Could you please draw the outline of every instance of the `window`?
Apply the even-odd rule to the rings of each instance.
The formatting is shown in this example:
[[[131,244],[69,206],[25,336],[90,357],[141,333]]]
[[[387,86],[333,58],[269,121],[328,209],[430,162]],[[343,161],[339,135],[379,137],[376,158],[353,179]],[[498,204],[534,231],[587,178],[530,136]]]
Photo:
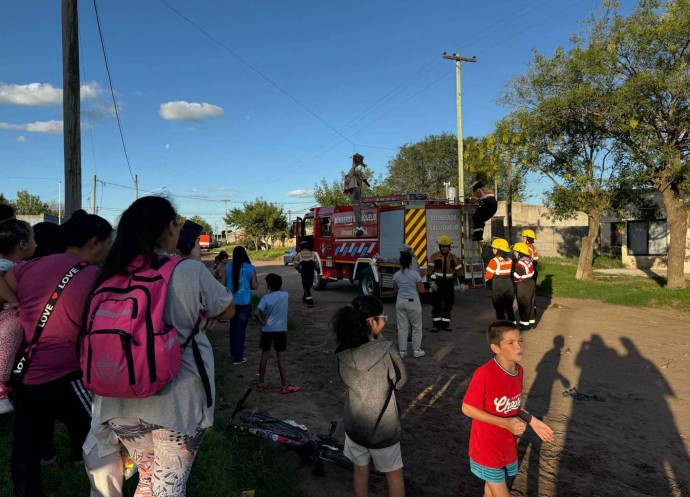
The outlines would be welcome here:
[[[651,222],[639,221],[629,221],[627,224],[627,245],[629,254],[641,256],[644,255],[663,256],[667,255],[668,246],[667,241],[668,228],[666,219]]]

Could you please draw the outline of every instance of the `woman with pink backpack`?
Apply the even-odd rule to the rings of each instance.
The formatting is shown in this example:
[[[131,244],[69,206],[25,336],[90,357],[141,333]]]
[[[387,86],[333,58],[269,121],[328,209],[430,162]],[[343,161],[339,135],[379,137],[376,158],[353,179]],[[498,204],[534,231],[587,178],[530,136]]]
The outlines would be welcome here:
[[[234,313],[233,297],[199,260],[190,259],[181,260],[174,255],[180,234],[181,224],[171,203],[163,197],[150,196],[137,199],[120,217],[116,237],[95,286],[89,309],[89,318],[81,346],[85,386],[100,395],[94,397],[94,423],[109,426],[128,450],[140,473],[136,495],[184,496],[189,473],[205,432],[213,423],[215,396],[213,350],[204,330],[212,320],[230,319]],[[168,278],[163,296],[162,321],[166,332],[172,334],[165,344],[171,351],[178,350],[178,371],[163,384],[155,386],[148,381],[164,375],[150,356],[143,375],[139,374],[143,359],[138,351],[144,345],[134,337],[137,326],[136,315],[146,311],[139,305],[125,309],[116,299],[119,292],[124,299],[140,300],[142,295],[131,293],[127,281],[138,287],[147,288],[158,278]],[[130,317],[132,321],[132,335],[122,329],[114,341],[105,336],[109,331],[107,321],[123,324]],[[153,293],[149,302],[152,311],[158,310]],[[103,352],[103,346],[110,347],[112,360]],[[117,394],[105,395],[108,388],[119,389]],[[106,381],[100,376],[105,370],[109,371]],[[101,298],[109,291],[113,298]]]

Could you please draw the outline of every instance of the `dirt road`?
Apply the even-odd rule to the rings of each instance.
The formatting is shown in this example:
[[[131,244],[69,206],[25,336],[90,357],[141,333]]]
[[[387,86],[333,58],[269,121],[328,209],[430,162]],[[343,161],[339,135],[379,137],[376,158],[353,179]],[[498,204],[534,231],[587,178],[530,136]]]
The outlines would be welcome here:
[[[591,301],[538,299],[539,328],[526,332],[524,357],[526,408],[549,424],[557,434],[555,443],[540,445],[531,432],[520,441],[521,465],[512,494],[520,496],[690,496],[690,314],[673,311],[618,307]],[[483,484],[469,472],[467,451],[470,423],[460,412],[460,404],[473,370],[491,357],[483,332],[494,317],[489,290],[481,289],[456,294],[452,332],[431,333],[431,305],[424,304],[424,336],[422,345],[427,357],[405,359],[410,381],[399,394],[403,431],[403,458],[414,474],[406,489],[409,496],[481,496]],[[344,391],[336,370],[334,337],[327,326],[337,307],[344,305],[357,295],[356,285],[345,282],[330,284],[325,292],[314,292],[316,305],[310,309],[301,303],[300,275],[292,268],[273,263],[257,263],[262,295],[264,286],[263,278],[269,271],[280,274],[290,295],[290,317],[298,323],[298,329],[290,334],[287,357],[289,379],[304,390],[295,394],[281,395],[274,363],[269,364],[267,395],[271,413],[306,424],[312,434],[326,430],[330,419],[340,420]],[[312,497],[343,497],[352,495],[351,474],[337,467],[326,467],[326,478],[317,478],[286,450],[285,463],[294,466],[305,492]],[[250,323],[246,352],[249,362],[230,371],[234,381],[247,386],[255,385],[258,360],[258,327]],[[384,333],[390,340],[397,340],[394,302],[384,304],[389,320]],[[372,496],[386,496],[384,481],[373,479]],[[562,394],[573,387],[576,398]]]

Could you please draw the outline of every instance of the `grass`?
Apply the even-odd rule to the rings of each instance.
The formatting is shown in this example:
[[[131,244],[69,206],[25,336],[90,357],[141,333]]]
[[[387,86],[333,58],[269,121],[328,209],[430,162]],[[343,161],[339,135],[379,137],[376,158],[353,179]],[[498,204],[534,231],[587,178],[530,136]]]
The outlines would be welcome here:
[[[284,254],[291,247],[277,247],[266,250],[260,250],[246,251],[251,261],[271,261],[281,259]],[[226,245],[212,250],[212,253],[216,254],[221,250],[225,250],[232,257],[232,252],[236,245]]]
[[[575,279],[577,260],[573,259],[540,258],[537,294],[541,296],[598,300],[605,303],[633,307],[650,307],[677,310],[690,311],[690,287],[682,290],[670,289],[666,288],[666,277],[646,277],[595,273],[592,281],[579,281]],[[595,259],[594,269],[615,268],[623,267],[615,258],[600,258]]]
[[[243,490],[254,489],[257,496],[288,497],[305,497],[298,488],[294,473],[294,467],[300,464],[296,455],[289,452],[279,445],[274,445],[250,435],[241,434],[228,428],[230,417],[237,401],[244,393],[244,387],[238,386],[229,373],[232,366],[226,358],[227,354],[221,353],[216,354],[215,369],[217,390],[214,427],[208,430],[193,466],[187,489],[188,497],[238,497]],[[44,489],[47,495],[53,497],[82,497],[89,494],[89,484],[82,465],[73,465],[70,459],[68,435],[63,425],[57,422],[55,438],[61,461],[57,467],[42,466]],[[0,497],[12,495],[10,473],[10,462],[12,431],[12,415],[0,415]],[[227,333],[217,329],[209,334],[215,349],[222,351],[227,349]],[[132,496],[136,487],[137,476],[126,482],[124,496]],[[261,409],[270,407],[263,404],[261,396],[251,396],[251,406]],[[293,328],[299,324],[291,320],[288,326]]]

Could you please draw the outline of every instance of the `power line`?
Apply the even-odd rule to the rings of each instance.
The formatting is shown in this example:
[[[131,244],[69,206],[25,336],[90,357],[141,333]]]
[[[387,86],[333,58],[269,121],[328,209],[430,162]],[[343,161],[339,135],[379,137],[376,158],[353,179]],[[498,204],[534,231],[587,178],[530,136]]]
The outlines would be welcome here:
[[[97,23],[106,70],[108,78],[111,95],[113,103],[120,136],[123,149],[130,175],[134,181],[134,175],[133,175],[127,151],[117,104],[115,98],[111,75],[105,46],[104,39],[97,7],[96,0],[93,0],[94,9]]]
[[[280,86],[239,55],[233,51],[185,15],[170,5],[164,0],[159,0],[166,6],[214,42],[254,72],[289,98],[340,136],[354,144],[338,130],[295,97],[285,90]]]

